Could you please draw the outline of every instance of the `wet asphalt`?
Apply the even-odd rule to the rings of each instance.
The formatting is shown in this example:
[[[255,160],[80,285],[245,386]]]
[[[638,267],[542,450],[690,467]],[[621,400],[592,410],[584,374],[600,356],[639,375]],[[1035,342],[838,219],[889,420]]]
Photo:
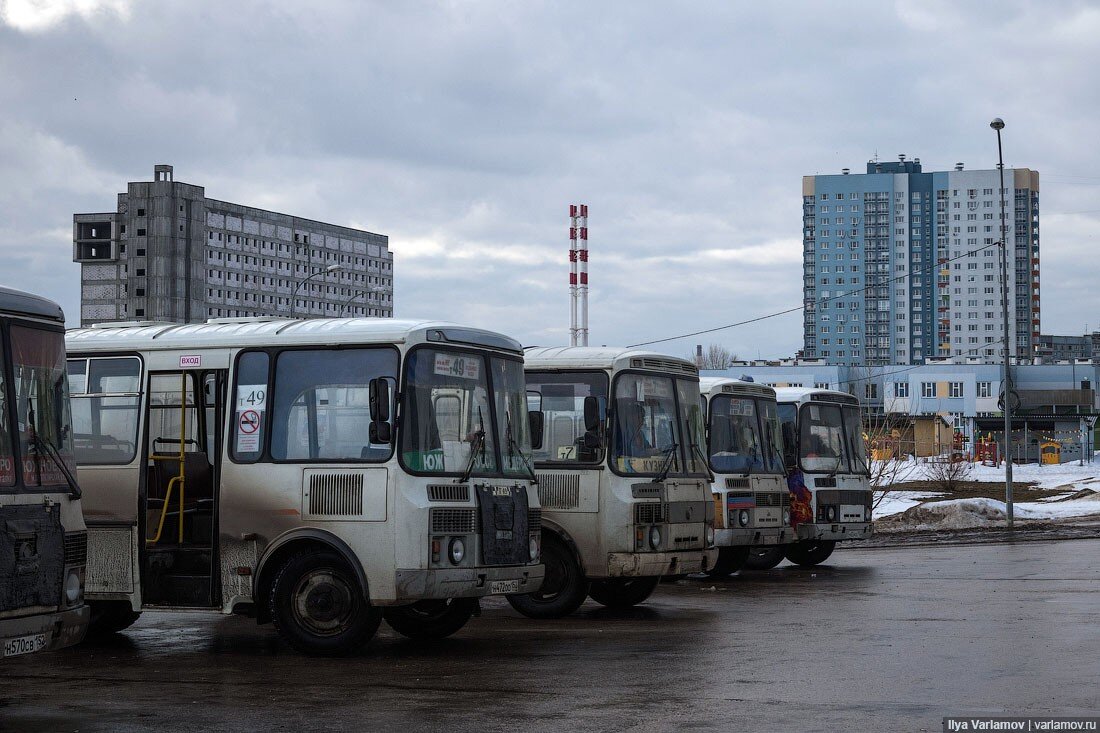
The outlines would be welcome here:
[[[268,625],[202,613],[146,613],[134,627],[115,638],[65,651],[0,661],[0,731],[570,731],[939,731],[944,715],[1096,715],[1100,709],[1100,539],[1066,541],[842,550],[816,569],[783,565],[770,572],[740,574],[721,582],[692,578],[662,585],[646,605],[614,613],[590,602],[568,619],[541,623],[518,616],[502,599],[484,602],[484,613],[448,641],[417,644],[398,636],[384,626],[363,655],[348,659],[312,659],[293,652]]]

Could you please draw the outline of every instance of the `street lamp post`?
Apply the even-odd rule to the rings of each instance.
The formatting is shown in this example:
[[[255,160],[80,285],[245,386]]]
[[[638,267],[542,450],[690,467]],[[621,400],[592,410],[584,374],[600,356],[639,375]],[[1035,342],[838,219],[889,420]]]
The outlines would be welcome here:
[[[347,307],[360,295],[367,294],[368,296],[372,294],[385,292],[385,288],[376,287],[372,287],[369,289],[357,289],[343,304],[340,311],[340,315],[342,316]]]
[[[1007,528],[1012,529],[1014,524],[1011,437],[1012,430],[1011,421],[1013,393],[1010,370],[1010,352],[1011,338],[1009,316],[1007,225],[1005,207],[1005,196],[1004,169],[1001,134],[1005,124],[1001,118],[996,118],[990,122],[990,127],[996,131],[998,148],[998,165],[1000,177],[1000,196],[1001,236],[1002,312],[1004,324],[1003,348],[1004,358],[1003,399],[1005,471],[1005,499]]]
[[[305,284],[314,278],[342,270],[341,265],[330,265],[323,269],[312,273],[308,276],[299,282],[292,294],[291,301],[291,306],[290,317],[294,319],[296,310],[296,298],[298,293]]]

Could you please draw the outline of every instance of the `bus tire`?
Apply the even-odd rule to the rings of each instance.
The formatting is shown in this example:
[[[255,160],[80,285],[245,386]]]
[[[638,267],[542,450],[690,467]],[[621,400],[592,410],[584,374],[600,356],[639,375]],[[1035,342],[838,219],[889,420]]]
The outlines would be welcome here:
[[[561,618],[574,612],[582,605],[589,592],[589,583],[574,555],[565,543],[552,534],[544,533],[543,537],[541,562],[545,565],[545,575],[542,587],[534,593],[508,595],[507,600],[514,609],[528,618],[541,619]]]
[[[788,546],[785,551],[786,558],[797,565],[809,567],[818,565],[823,562],[831,555],[835,548],[836,542],[820,540],[804,540]]]
[[[707,575],[713,578],[723,578],[741,569],[749,555],[750,546],[719,547],[718,559],[713,567],[705,571]]]
[[[354,573],[340,554],[330,549],[311,548],[291,556],[277,573],[268,599],[269,613],[277,630],[290,645],[302,653],[319,656],[341,656],[357,652],[373,637],[382,619],[382,611],[370,604]]]
[[[452,635],[464,627],[477,609],[477,600],[468,598],[425,600],[405,606],[385,608],[383,618],[393,630],[406,637],[413,639],[441,639]]]
[[[750,570],[769,570],[777,566],[785,557],[785,546],[758,546],[756,547],[751,547],[748,557],[745,562],[744,568]]]
[[[92,637],[104,636],[121,632],[134,624],[139,618],[142,613],[133,611],[128,601],[95,601],[89,602],[90,618],[87,636]]]
[[[660,581],[659,575],[652,577],[617,578],[592,582],[589,592],[589,598],[609,608],[618,609],[628,608],[644,602],[654,591]]]

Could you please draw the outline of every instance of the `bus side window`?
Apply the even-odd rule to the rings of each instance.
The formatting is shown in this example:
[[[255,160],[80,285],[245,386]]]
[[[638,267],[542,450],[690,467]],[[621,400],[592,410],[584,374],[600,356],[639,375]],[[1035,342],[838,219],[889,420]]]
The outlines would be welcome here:
[[[251,462],[259,460],[263,451],[269,415],[268,404],[268,385],[269,355],[264,351],[243,352],[237,360],[234,389],[232,397],[233,408],[230,429],[230,442],[231,454],[236,462]]]

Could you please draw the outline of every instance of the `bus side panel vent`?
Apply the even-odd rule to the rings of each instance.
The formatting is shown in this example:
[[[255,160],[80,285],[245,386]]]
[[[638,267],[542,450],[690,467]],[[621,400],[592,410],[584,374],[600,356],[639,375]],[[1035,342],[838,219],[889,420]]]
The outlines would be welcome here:
[[[747,478],[725,478],[725,485],[727,489],[748,489],[750,486],[750,480]]]
[[[577,509],[580,505],[580,474],[560,474],[538,473],[537,477],[539,482],[538,489],[540,503],[543,508],[552,509]]]
[[[364,474],[360,471],[307,471],[305,494],[303,498],[303,518],[321,519],[343,517],[362,517],[364,513]]]

